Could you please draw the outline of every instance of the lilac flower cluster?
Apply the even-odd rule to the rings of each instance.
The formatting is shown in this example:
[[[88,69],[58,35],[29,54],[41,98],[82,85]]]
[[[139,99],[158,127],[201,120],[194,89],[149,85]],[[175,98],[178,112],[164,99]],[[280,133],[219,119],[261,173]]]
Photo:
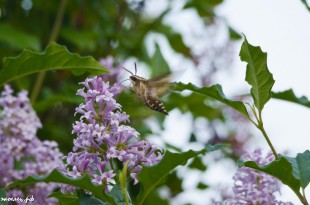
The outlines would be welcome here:
[[[53,169],[57,167],[61,162],[60,158],[63,156],[58,149],[58,143],[51,141],[40,141],[36,135],[37,130],[41,127],[41,123],[31,106],[26,91],[18,93],[17,97],[13,96],[13,91],[7,84],[0,96],[0,160],[1,164],[0,169],[0,187],[3,187],[17,179],[22,179],[32,175],[46,175]],[[37,184],[27,186],[27,189],[12,189],[7,192],[8,197],[17,197],[24,198],[34,196],[34,200],[33,204],[55,204],[55,199],[53,198],[46,199],[45,197],[51,193],[56,186],[56,184],[37,183]],[[15,202],[18,204],[24,204],[22,203]]]
[[[255,170],[247,167],[241,167],[233,177],[234,181],[234,185],[233,190],[234,196],[224,202],[228,205],[248,205],[252,204],[267,205],[271,204],[278,205],[294,205],[290,202],[283,202],[276,200],[274,193],[280,192],[280,184],[278,180],[272,176]],[[266,156],[262,157],[262,152],[260,149],[256,149],[253,153],[247,153],[240,158],[244,161],[254,161],[260,165],[265,165],[269,163],[274,160],[274,156],[270,151]]]
[[[134,180],[134,184],[138,183],[136,176],[141,170],[142,165],[153,165],[159,162],[162,157],[161,151],[150,143],[146,141],[137,139],[139,133],[133,128],[124,124],[129,121],[129,117],[126,113],[121,111],[121,105],[114,100],[124,87],[116,85],[110,86],[108,82],[104,82],[101,77],[94,77],[84,80],[86,81],[81,83],[85,87],[77,91],[77,95],[83,96],[85,102],[76,108],[76,114],[81,114],[80,120],[74,123],[72,133],[78,135],[74,142],[73,152],[71,152],[64,158],[67,165],[60,170],[73,178],[79,177],[85,173],[89,175],[94,184],[104,186],[106,192],[115,184],[117,171],[116,170],[115,161],[120,161],[123,165],[128,161],[128,175]],[[74,187],[63,185],[62,192],[71,192],[75,190]]]

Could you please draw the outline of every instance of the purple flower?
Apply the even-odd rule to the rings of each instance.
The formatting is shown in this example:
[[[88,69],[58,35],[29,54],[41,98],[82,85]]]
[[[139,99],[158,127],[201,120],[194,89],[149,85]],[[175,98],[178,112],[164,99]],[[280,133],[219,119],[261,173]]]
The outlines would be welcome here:
[[[58,149],[58,145],[56,142],[48,141],[40,141],[36,135],[37,130],[41,127],[41,123],[31,106],[26,91],[19,92],[16,97],[12,95],[13,91],[7,84],[0,96],[0,159],[1,163],[0,170],[0,187],[3,187],[17,179],[22,179],[32,175],[46,175],[60,164],[62,155]],[[30,185],[22,189],[15,188],[7,191],[7,197],[17,197],[24,198],[34,196],[35,200],[31,204],[56,204],[57,200],[54,198],[45,198],[58,186],[53,183],[38,183]],[[16,204],[25,204],[21,202],[16,202]]]
[[[109,74],[99,76],[105,81],[109,81],[115,83],[119,81],[120,76],[123,65],[123,63],[118,64],[116,65],[114,58],[112,56],[108,56],[108,57],[99,59],[101,60],[98,61],[103,65],[110,71]]]
[[[277,200],[274,194],[277,192],[280,192],[280,185],[279,180],[270,175],[258,171],[251,168],[245,167],[240,167],[233,177],[234,181],[234,185],[233,190],[234,195],[225,201],[225,204],[230,205],[247,205],[254,204],[267,205],[271,204],[278,205],[292,205],[292,202],[282,202]],[[262,156],[262,152],[260,149],[256,149],[253,153],[247,153],[240,158],[244,161],[254,161],[260,165],[265,165],[269,163],[274,160],[274,156],[270,151],[266,156]],[[213,204],[217,204],[219,202],[213,202]]]
[[[87,78],[82,84],[84,88],[78,90],[76,94],[83,97],[85,102],[76,108],[76,114],[81,114],[80,119],[73,124],[73,133],[78,136],[74,141],[73,153],[72,151],[65,158],[67,168],[62,168],[61,171],[70,176],[77,177],[82,173],[86,173],[91,179],[94,184],[103,185],[106,191],[115,184],[116,168],[115,161],[120,161],[123,165],[128,161],[128,174],[133,180],[135,184],[139,182],[135,176],[141,171],[142,165],[153,165],[159,162],[162,157],[161,151],[153,145],[146,141],[138,141],[139,134],[136,130],[125,123],[129,122],[129,117],[126,113],[121,111],[121,105],[116,102],[116,98],[124,88],[119,85],[110,86],[108,82],[104,82],[101,76],[91,78]],[[64,185],[61,190],[65,192],[74,190],[74,187]]]

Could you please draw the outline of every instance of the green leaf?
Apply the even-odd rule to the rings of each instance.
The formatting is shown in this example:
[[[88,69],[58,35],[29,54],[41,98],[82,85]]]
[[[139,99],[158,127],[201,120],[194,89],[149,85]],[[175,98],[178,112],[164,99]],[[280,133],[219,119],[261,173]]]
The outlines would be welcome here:
[[[310,179],[310,151],[308,150],[303,153],[298,153],[296,158],[293,158],[285,156],[284,157],[292,164],[293,168],[293,174],[295,177],[295,178],[299,179],[303,188],[306,188],[309,183]]]
[[[39,50],[40,48],[40,41],[38,37],[24,32],[24,31],[18,29],[13,27],[13,26],[6,23],[1,23],[0,26],[0,42],[2,42],[9,45],[11,48],[20,50],[26,48],[35,50]]]
[[[186,57],[191,59],[194,58],[189,47],[184,43],[182,35],[181,35],[173,30],[170,26],[162,24],[161,24],[156,28],[155,28],[157,32],[162,33],[167,39],[169,43],[173,50],[184,55]]]
[[[115,185],[114,185],[112,189],[108,194],[108,196],[112,197],[117,205],[126,205],[126,204],[122,190],[122,189],[120,185],[121,184],[117,184]]]
[[[53,197],[57,198],[60,204],[61,205],[80,205],[77,193],[76,192],[72,193],[74,194],[68,193],[65,194],[61,193],[61,191],[56,191],[58,192],[54,192],[47,197]]]
[[[76,46],[81,50],[86,51],[94,51],[97,45],[98,41],[98,34],[95,32],[91,30],[75,30],[71,28],[64,28],[66,29],[62,29],[60,35],[65,39]]]
[[[310,102],[307,97],[303,96],[301,97],[297,97],[293,91],[292,89],[291,89],[280,92],[272,92],[272,98],[283,100],[291,102],[308,107],[309,109],[310,107]]]
[[[209,120],[223,120],[224,118],[222,110],[219,106],[215,105],[214,100],[211,98],[194,92],[187,96],[185,96],[180,93],[172,92],[174,93],[169,94],[168,96],[168,100],[164,103],[167,109],[170,110],[177,108],[182,112],[191,112],[194,117],[204,117],[208,119]],[[212,102],[207,104],[206,102]]]
[[[184,84],[180,82],[174,84],[174,91],[180,91],[189,90],[205,96],[211,97],[233,108],[238,111],[244,116],[248,119],[249,117],[247,110],[243,102],[239,101],[234,101],[227,99],[223,92],[221,85],[215,85],[208,87],[204,87],[200,88],[190,83],[186,84]]]
[[[246,37],[241,47],[240,56],[241,60],[247,62],[246,75],[246,81],[252,86],[251,90],[251,94],[254,100],[254,103],[257,109],[261,112],[264,106],[269,100],[271,97],[271,90],[275,82],[272,75],[269,71],[267,65],[267,54],[262,51],[260,47],[256,47],[249,44]]]
[[[1,188],[0,189],[0,195],[1,205],[8,205],[8,202],[6,201],[2,201],[1,198],[6,198],[7,197],[6,194],[5,190]]]
[[[64,194],[59,191],[53,193],[48,196],[50,197],[54,197],[58,199],[60,205],[109,205],[109,204],[104,202],[97,198],[86,194],[81,190],[77,190],[72,194],[70,193]]]
[[[155,51],[151,59],[150,60],[150,64],[152,72],[152,77],[157,77],[161,75],[166,74],[170,72],[169,66],[162,54],[160,48],[158,44],[156,42],[155,47]]]
[[[308,11],[310,11],[310,7],[308,3],[307,4],[307,0],[302,0],[300,1],[304,4]]]
[[[138,196],[136,205],[137,204],[143,204],[143,203],[146,198],[152,191],[153,190],[164,181],[168,174],[178,166],[181,165],[185,165],[189,159],[191,159],[201,154],[205,154],[207,152],[213,151],[221,148],[225,146],[218,146],[214,147],[212,146],[208,146],[208,147],[199,151],[195,151],[191,150],[186,152],[180,153],[171,153],[170,151],[166,151],[164,155],[162,160],[156,165],[151,167],[144,166],[142,169],[141,174],[140,172],[137,176],[142,187],[142,193]]]
[[[82,57],[77,54],[69,52],[65,46],[61,46],[53,42],[49,44],[49,45],[44,52],[36,52],[26,49],[17,57],[8,57],[3,59],[3,67],[0,71],[0,86],[8,82],[20,77],[42,71],[62,69],[66,69],[72,71],[76,75],[81,75],[87,71],[93,74],[98,74],[107,73],[108,71],[106,68],[90,56],[86,57]]]
[[[281,157],[277,160],[275,160],[269,164],[268,165],[262,166],[257,165],[254,161],[250,161],[244,162],[244,166],[248,167],[264,172],[273,176],[280,180],[283,184],[285,184],[291,188],[295,193],[299,193],[300,187],[301,187],[301,183],[299,179],[294,176],[293,172],[293,168],[292,164],[289,160],[284,157]]]
[[[87,190],[93,193],[94,196],[97,197],[102,200],[109,203],[114,204],[113,199],[112,199],[108,196],[104,194],[104,187],[99,185],[97,186],[93,184],[92,184],[91,180],[88,175],[83,175],[81,178],[73,179],[67,176],[66,176],[58,170],[54,169],[49,175],[45,176],[30,176],[24,179],[20,180],[16,180],[12,183],[7,186],[6,189],[9,189],[17,186],[23,184],[41,182],[47,182],[45,183],[51,182],[62,183],[74,186],[84,190]]]

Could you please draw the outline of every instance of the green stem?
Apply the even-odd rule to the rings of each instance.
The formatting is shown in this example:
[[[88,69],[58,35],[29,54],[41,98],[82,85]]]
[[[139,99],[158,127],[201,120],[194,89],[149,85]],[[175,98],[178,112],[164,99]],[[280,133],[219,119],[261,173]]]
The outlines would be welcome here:
[[[277,153],[267,134],[264,128],[263,124],[264,123],[260,120],[257,126],[258,128],[262,133],[264,137],[272,151],[276,159],[278,159],[279,158]]]
[[[57,40],[59,33],[61,25],[65,10],[68,0],[62,0],[59,6],[58,12],[52,29],[48,42],[55,41]],[[33,105],[39,94],[42,87],[42,85],[46,75],[46,73],[47,72],[44,71],[40,72],[36,80],[33,90],[31,94],[30,100]]]

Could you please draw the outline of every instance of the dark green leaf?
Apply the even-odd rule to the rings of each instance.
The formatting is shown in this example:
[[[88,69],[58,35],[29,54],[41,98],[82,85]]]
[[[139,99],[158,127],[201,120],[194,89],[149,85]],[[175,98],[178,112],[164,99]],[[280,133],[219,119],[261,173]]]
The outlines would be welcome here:
[[[45,183],[51,182],[62,183],[74,186],[84,190],[87,190],[93,193],[94,196],[106,202],[112,203],[113,205],[113,200],[108,196],[104,194],[104,187],[99,185],[99,186],[93,185],[90,179],[87,175],[82,176],[81,178],[73,179],[63,174],[58,170],[54,169],[49,175],[45,176],[30,176],[22,180],[16,180],[12,183],[7,186],[6,189],[9,189],[17,186],[23,184],[41,182],[47,182]]]
[[[207,168],[205,164],[203,163],[201,158],[198,157],[194,158],[194,159],[189,166],[189,167],[193,169],[197,169],[201,171],[206,171]]]
[[[19,50],[27,48],[29,49],[38,50],[40,49],[40,41],[38,37],[24,32],[15,28],[11,25],[5,23],[1,23],[0,26],[0,42],[2,42],[9,45],[11,48],[15,49],[19,49]]]
[[[109,204],[104,202],[99,199],[92,196],[85,194],[82,190],[78,190],[72,194],[70,193],[64,194],[59,191],[53,193],[48,196],[50,197],[54,197],[58,199],[60,205],[109,205]]]
[[[248,167],[264,172],[273,176],[279,179],[282,183],[287,185],[288,186],[296,193],[298,193],[301,186],[301,183],[299,179],[294,176],[293,171],[293,167],[291,162],[284,157],[280,157],[279,159],[274,161],[269,164],[264,166],[260,166],[255,163],[254,161],[250,161],[244,162],[244,166]]]
[[[72,193],[74,194],[68,193],[65,194],[61,193],[61,191],[56,191],[58,192],[54,192],[47,197],[53,197],[57,198],[60,204],[61,205],[80,205],[78,196],[76,192]]]
[[[292,164],[293,168],[293,174],[295,177],[295,178],[299,179],[303,188],[306,188],[309,183],[310,179],[310,151],[308,150],[303,153],[298,153],[296,158],[293,158],[285,156],[286,159]]]
[[[272,92],[272,98],[283,100],[291,102],[308,107],[309,109],[310,107],[310,102],[307,97],[303,96],[299,97],[296,96],[292,89],[291,89],[280,92]]]
[[[66,69],[72,71],[76,75],[81,75],[87,71],[93,74],[100,74],[108,72],[106,68],[91,57],[82,57],[75,53],[71,53],[67,50],[65,46],[61,46],[53,42],[49,44],[49,45],[44,52],[36,52],[29,50],[25,49],[19,56],[15,57],[8,57],[3,59],[3,67],[0,71],[0,85],[2,85],[17,78],[27,75],[42,71],[54,70],[59,69]]]
[[[208,87],[204,87],[200,88],[190,83],[186,84],[184,84],[180,82],[174,84],[174,90],[176,91],[180,91],[189,90],[205,96],[211,97],[233,108],[241,113],[244,117],[249,118],[249,116],[246,108],[244,104],[240,101],[234,101],[227,99],[223,92],[221,85],[215,85]]]
[[[215,148],[211,146],[209,146],[210,150],[206,148],[199,151],[193,151],[191,150],[186,152],[180,153],[172,153],[168,151],[165,153],[163,158],[157,165],[150,167],[145,166],[142,170],[137,176],[142,187],[142,191],[141,195],[138,196],[137,200],[137,204],[143,204],[143,203],[146,198],[157,186],[163,182],[168,174],[178,166],[181,165],[185,165],[189,159],[193,158],[201,154],[205,154],[207,152],[222,148],[224,146],[219,146]]]
[[[117,185],[114,185],[112,189],[108,194],[108,196],[112,197],[116,203],[118,205],[126,205],[126,204],[122,191],[120,184],[115,184]]]
[[[177,172],[175,171],[172,172],[172,173],[168,175],[166,180],[165,183],[165,187],[166,185],[169,189],[169,192],[171,196],[175,196],[180,193],[184,191],[183,187],[182,186],[183,179],[177,176]]]
[[[249,44],[246,37],[241,47],[240,56],[241,60],[247,62],[246,77],[246,81],[252,86],[251,90],[251,94],[254,100],[254,103],[257,109],[261,112],[265,104],[268,102],[271,97],[271,90],[275,82],[272,75],[269,71],[267,65],[267,54],[262,51],[260,47],[256,47]]]
[[[0,189],[0,201],[1,199],[0,204],[3,205],[8,205],[8,202],[6,201],[2,201],[1,198],[5,199],[7,197],[6,194],[5,190],[1,188]]]
[[[94,51],[97,45],[98,39],[98,34],[91,30],[74,30],[71,28],[65,28],[67,29],[62,29],[60,35],[69,42],[73,44],[79,48],[80,49],[86,51]]]
[[[199,184],[198,182],[197,188],[200,189],[204,190],[205,189],[209,188],[210,187],[206,184],[201,182]]]
[[[185,4],[184,8],[192,8],[196,9],[197,13],[202,17],[211,17],[215,16],[214,9],[218,4],[222,3],[223,0],[211,0],[207,1],[203,0],[190,0]]]

